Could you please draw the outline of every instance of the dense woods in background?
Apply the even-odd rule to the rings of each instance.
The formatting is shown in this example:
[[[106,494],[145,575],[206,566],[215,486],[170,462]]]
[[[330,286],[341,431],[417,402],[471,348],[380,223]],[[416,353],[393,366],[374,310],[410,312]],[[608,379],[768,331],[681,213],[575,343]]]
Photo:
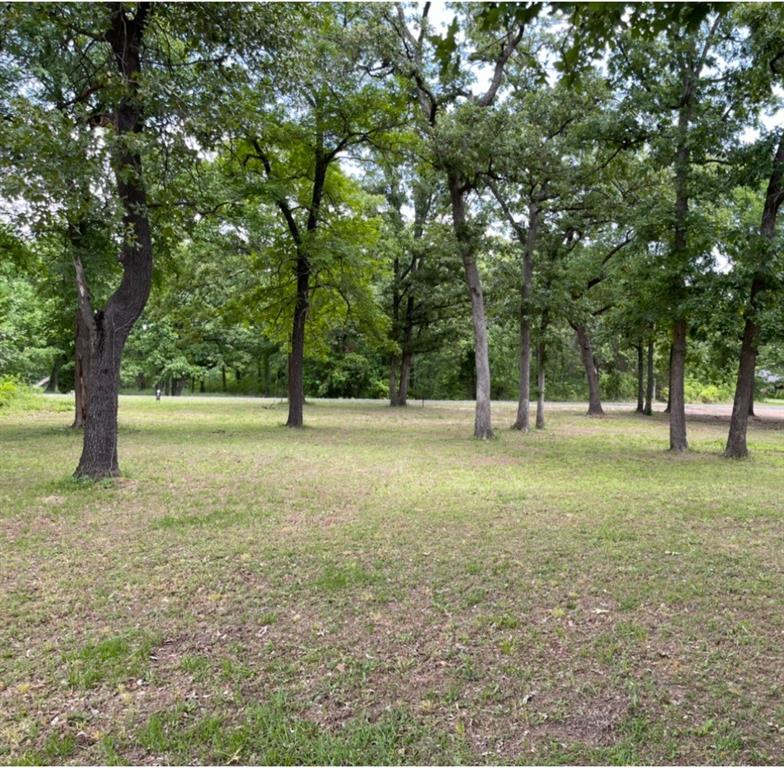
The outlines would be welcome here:
[[[301,426],[305,397],[385,397],[396,407],[414,398],[476,398],[475,436],[490,437],[501,425],[492,423],[490,398],[518,399],[517,430],[545,426],[544,398],[587,400],[589,415],[600,415],[603,399],[635,399],[642,414],[667,401],[672,450],[688,449],[684,402],[735,399],[726,455],[746,455],[746,425],[755,395],[776,396],[784,379],[783,242],[777,220],[783,193],[784,6],[772,4],[354,4],[7,4],[0,17],[0,373],[75,393],[75,426],[84,426],[84,450],[77,475],[117,475],[117,391],[225,392],[288,397],[288,425]]]

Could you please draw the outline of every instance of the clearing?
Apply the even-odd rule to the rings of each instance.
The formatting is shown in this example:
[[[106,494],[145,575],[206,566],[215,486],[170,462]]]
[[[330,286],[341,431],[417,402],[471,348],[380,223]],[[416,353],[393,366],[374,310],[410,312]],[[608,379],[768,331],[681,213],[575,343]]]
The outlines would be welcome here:
[[[514,405],[497,403],[493,415],[499,439],[481,444],[469,438],[473,415],[469,404],[438,403],[393,410],[379,403],[315,402],[306,407],[306,429],[286,430],[284,405],[253,399],[123,397],[120,408],[121,481],[89,486],[71,481],[82,437],[68,429],[70,413],[50,411],[0,416],[0,760],[5,762],[422,763],[440,762],[759,763],[784,761],[784,410],[772,405],[749,428],[750,460],[723,460],[727,417],[703,407],[689,420],[690,454],[669,455],[665,416],[645,418],[616,407],[602,420],[584,417],[582,404],[550,409],[547,431],[525,435],[509,431]]]

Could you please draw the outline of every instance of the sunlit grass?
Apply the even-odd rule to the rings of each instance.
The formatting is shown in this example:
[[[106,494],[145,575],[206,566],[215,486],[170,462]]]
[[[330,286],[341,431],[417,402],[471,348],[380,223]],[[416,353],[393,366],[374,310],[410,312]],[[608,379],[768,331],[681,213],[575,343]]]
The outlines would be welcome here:
[[[784,424],[753,423],[750,461],[721,459],[727,423],[705,416],[689,424],[692,453],[677,457],[666,452],[667,422],[618,412],[593,420],[574,410],[553,410],[544,433],[511,432],[512,404],[496,406],[497,440],[472,441],[470,405],[438,404],[391,410],[378,403],[312,403],[306,410],[307,429],[285,429],[285,406],[261,400],[127,398],[121,402],[120,462],[125,476],[116,482],[91,485],[72,481],[82,437],[68,429],[70,414],[48,410],[0,416],[0,616],[0,759],[6,762],[682,762],[779,762],[784,751],[784,546]]]

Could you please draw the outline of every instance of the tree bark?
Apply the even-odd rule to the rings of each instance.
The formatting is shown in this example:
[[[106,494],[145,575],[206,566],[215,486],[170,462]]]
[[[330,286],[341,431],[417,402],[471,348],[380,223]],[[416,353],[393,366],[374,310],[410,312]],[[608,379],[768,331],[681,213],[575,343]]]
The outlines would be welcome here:
[[[670,417],[670,450],[677,452],[682,452],[688,449],[685,413],[684,382],[687,324],[685,319],[679,319],[673,324],[672,339],[672,358],[670,382],[670,400],[671,404]]]
[[[754,377],[760,332],[761,297],[767,286],[765,267],[771,253],[778,211],[784,199],[784,132],[782,132],[774,159],[773,166],[767,189],[760,228],[762,248],[755,275],[752,281],[746,314],[733,407],[725,453],[727,458],[742,458],[748,455],[747,440],[748,417],[753,414],[753,399]]]
[[[390,360],[389,369],[389,391],[390,407],[396,407],[399,405],[398,370],[400,363],[400,358],[396,355],[392,355]]]
[[[392,315],[391,332],[393,343],[399,340],[401,293],[400,258],[396,255],[393,261],[392,309]],[[398,373],[400,362],[400,357],[396,354],[392,354],[390,358],[389,387],[390,407],[396,407],[399,405],[398,390]],[[400,225],[402,229],[402,221]]]
[[[89,368],[86,379],[87,409],[82,453],[75,475],[94,479],[117,476],[119,472],[117,444],[117,412],[121,355],[131,329],[145,306],[152,284],[153,251],[141,157],[134,137],[143,131],[143,116],[138,95],[142,40],[151,5],[140,2],[133,18],[127,17],[124,5],[118,4],[110,7],[110,25],[105,36],[112,49],[118,72],[125,87],[125,94],[119,100],[114,117],[117,145],[113,150],[112,162],[118,196],[123,206],[123,241],[119,258],[123,271],[120,285],[110,298],[104,310],[92,313],[81,263],[77,270],[81,310],[89,332]]]
[[[647,375],[646,396],[643,414],[648,416],[652,415],[652,405],[654,394],[655,379],[654,374],[654,342],[652,338],[648,341],[647,356]]]
[[[588,415],[593,416],[599,416],[604,414],[600,398],[598,373],[597,372],[591,343],[585,326],[580,323],[574,323],[573,327],[576,333],[579,348],[584,369],[585,369],[589,391],[589,402]]]
[[[545,425],[544,405],[545,391],[545,372],[546,350],[545,342],[540,340],[537,347],[537,399],[536,422],[536,429],[544,429]]]
[[[404,353],[401,363],[398,397],[397,398],[399,406],[403,407],[407,406],[407,401],[410,378],[412,360],[413,354],[409,351]]]
[[[84,427],[87,414],[87,404],[86,383],[88,375],[90,351],[89,329],[85,324],[83,313],[78,309],[76,313],[75,336],[75,359],[74,378],[75,412],[72,428],[76,429]]]
[[[673,350],[672,344],[671,342],[669,351],[668,370],[668,391],[666,407],[664,412],[668,414],[671,412],[671,403],[672,381]]]
[[[288,415],[287,426],[296,428],[303,426],[304,396],[304,358],[305,324],[309,301],[309,267],[306,259],[298,258],[297,271],[297,291],[288,368]]]
[[[476,262],[473,243],[466,220],[465,203],[465,192],[456,173],[450,172],[448,176],[454,231],[463,262],[465,279],[471,302],[474,339],[476,386],[475,395],[476,399],[475,412],[474,437],[481,439],[488,439],[493,437],[491,418],[491,384],[487,330],[482,286]]]
[[[645,393],[644,378],[645,373],[644,358],[644,354],[642,342],[641,342],[636,346],[637,356],[637,403],[635,411],[637,413],[644,413],[644,397]]]
[[[526,231],[523,246],[519,325],[520,340],[518,370],[519,375],[518,392],[518,404],[516,418],[511,428],[526,432],[530,430],[530,377],[531,355],[531,298],[533,286],[533,256],[538,233],[539,211],[537,204],[532,201],[529,205],[529,225]],[[522,233],[515,224],[510,213],[509,217],[520,239]]]
[[[304,385],[304,362],[305,324],[310,302],[310,280],[311,268],[307,250],[307,243],[303,241],[290,209],[285,201],[279,201],[279,206],[286,219],[297,248],[296,273],[296,296],[289,361],[288,401],[289,407],[287,426],[297,428],[303,426],[303,413],[305,400]],[[307,234],[312,237],[320,223],[320,209],[330,160],[324,155],[323,136],[320,132],[317,141],[313,185],[306,226]]]

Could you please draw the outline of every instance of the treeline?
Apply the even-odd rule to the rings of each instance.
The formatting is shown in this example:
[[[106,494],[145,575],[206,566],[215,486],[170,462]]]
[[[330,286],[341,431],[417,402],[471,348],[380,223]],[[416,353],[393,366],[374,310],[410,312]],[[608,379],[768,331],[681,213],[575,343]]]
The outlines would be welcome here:
[[[668,399],[671,450],[687,450],[685,401],[735,397],[726,455],[746,455],[746,428],[756,386],[775,391],[782,368],[782,250],[777,218],[783,195],[784,135],[780,124],[784,49],[784,7],[773,4],[459,4],[453,7],[398,4],[10,4],[0,10],[0,186],[4,220],[0,240],[0,369],[7,374],[51,370],[50,385],[76,391],[76,425],[84,425],[84,449],[76,475],[98,477],[117,475],[117,396],[121,387],[255,392],[288,397],[288,425],[302,426],[305,396],[386,396],[395,407],[414,397],[471,397],[476,400],[475,437],[493,436],[491,398],[517,398],[516,429],[545,426],[544,394],[571,399],[588,393],[589,414],[602,414],[602,398],[636,398],[639,412],[651,413],[655,398]]]

